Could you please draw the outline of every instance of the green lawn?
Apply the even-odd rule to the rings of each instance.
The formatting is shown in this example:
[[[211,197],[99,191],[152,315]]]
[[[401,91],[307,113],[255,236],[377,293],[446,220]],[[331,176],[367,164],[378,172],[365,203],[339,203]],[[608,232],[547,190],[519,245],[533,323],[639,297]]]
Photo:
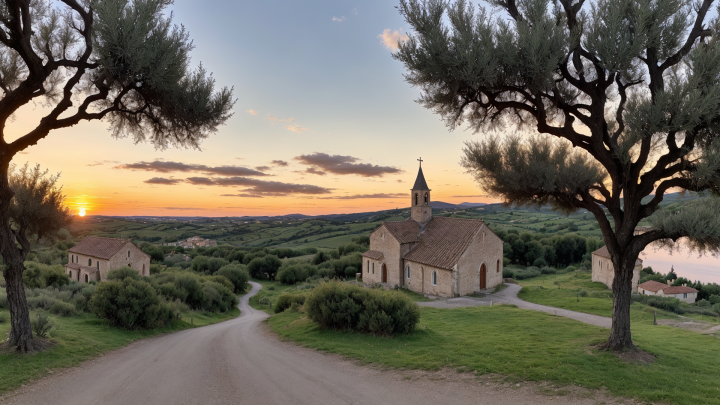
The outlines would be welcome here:
[[[167,327],[143,331],[131,331],[120,328],[106,326],[100,319],[93,315],[84,313],[77,316],[66,318],[50,315],[57,327],[51,334],[50,338],[57,344],[46,351],[23,356],[14,353],[0,352],[0,394],[18,387],[30,381],[41,377],[51,372],[51,370],[75,366],[81,362],[95,357],[100,354],[123,346],[140,339],[165,333],[216,323],[237,317],[239,313],[238,308],[223,314],[208,315],[194,312],[183,314],[183,319],[178,321]],[[5,341],[10,331],[9,311],[0,309],[0,319],[6,319],[0,326],[0,340]],[[36,316],[33,310],[31,314],[32,320]]]
[[[446,367],[480,374],[495,373],[507,376],[511,380],[548,381],[559,386],[571,384],[593,389],[607,388],[613,395],[636,398],[644,401],[680,404],[720,404],[720,341],[714,337],[669,327],[634,324],[633,335],[637,345],[658,358],[653,364],[628,363],[607,352],[598,351],[592,347],[607,339],[608,330],[553,315],[501,306],[448,309],[422,308],[419,329],[412,335],[386,338],[320,329],[301,313],[288,311],[271,317],[268,321],[275,332],[302,345],[347,356],[368,363],[391,367],[434,370]]]

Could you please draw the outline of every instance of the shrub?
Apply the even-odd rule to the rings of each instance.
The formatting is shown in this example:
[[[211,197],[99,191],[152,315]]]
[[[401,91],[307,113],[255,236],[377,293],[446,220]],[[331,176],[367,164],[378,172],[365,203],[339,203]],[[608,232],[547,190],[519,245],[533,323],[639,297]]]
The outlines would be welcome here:
[[[207,311],[212,312],[226,312],[227,310],[237,306],[238,302],[237,298],[233,293],[231,289],[221,284],[214,281],[207,281],[202,286],[203,295],[202,308]]]
[[[272,255],[267,255],[261,258],[256,258],[249,262],[248,267],[249,273],[253,278],[260,279],[268,278],[269,280],[275,279],[277,273],[283,262],[276,256]]]
[[[4,291],[0,293],[0,309],[9,309],[7,297]]]
[[[90,309],[100,318],[108,321],[112,325],[130,329],[151,328],[161,321],[160,316],[164,312],[156,292],[148,282],[127,277],[121,280],[103,282],[97,287],[96,292],[89,303]]]
[[[663,297],[644,295],[637,294],[633,294],[631,299],[635,302],[638,302],[660,309],[672,312],[679,314],[683,314],[685,311],[680,307],[680,303],[679,299],[670,297]]]
[[[518,280],[528,279],[531,278],[539,276],[541,274],[540,270],[534,267],[530,267],[524,270],[522,269],[515,269],[514,272],[514,278]]]
[[[191,268],[195,271],[200,272],[204,272],[208,269],[209,265],[209,258],[206,256],[197,256],[192,259],[191,264]]]
[[[248,283],[250,277],[247,269],[244,265],[237,263],[231,263],[220,268],[216,274],[224,277],[228,279],[234,286],[233,291],[236,293],[243,293],[247,289]]]
[[[6,323],[7,321],[7,315],[4,313],[0,313],[0,324]]]
[[[65,317],[69,317],[76,314],[76,308],[73,304],[57,300],[50,306],[49,310],[51,313]]]
[[[289,308],[294,304],[303,305],[306,299],[306,294],[302,294],[285,292],[278,297],[273,309],[275,313],[279,313],[284,311]]]
[[[541,268],[541,273],[544,274],[556,274],[557,272],[557,270],[553,268],[547,267],[548,266]]]
[[[202,307],[203,301],[203,290],[200,278],[196,275],[188,272],[178,273],[174,281],[176,287],[185,298],[181,298],[187,305],[194,309],[198,309]]]
[[[503,269],[503,278],[514,278],[514,272],[511,270],[507,269]]]
[[[368,289],[353,285],[329,282],[313,290],[308,296],[305,302],[305,307],[309,318],[324,327],[340,330],[350,330],[378,335],[408,334],[412,332],[419,321],[420,314],[419,307],[405,295],[399,292]]]
[[[329,258],[327,254],[321,251],[320,251],[316,253],[311,262],[314,265],[318,265],[328,260]]]
[[[542,258],[538,258],[533,261],[533,267],[543,268],[547,266],[547,262]]]
[[[36,319],[31,321],[31,326],[32,330],[36,337],[43,338],[47,337],[48,333],[54,328],[54,323],[50,320],[48,316],[44,314],[38,313]]]
[[[139,272],[129,267],[125,266],[117,269],[111,270],[107,273],[107,281],[114,280],[123,280],[127,278],[138,280],[142,277]]]
[[[276,280],[282,282],[280,283],[291,285],[296,283],[305,281],[310,277],[316,275],[318,271],[317,267],[307,263],[290,263],[292,264],[285,263],[279,270],[276,276]]]
[[[588,297],[588,295],[589,295],[587,291],[583,289],[581,289],[578,293],[579,296],[582,297]]]
[[[60,265],[50,265],[34,262],[26,262],[26,269],[23,273],[23,282],[27,288],[39,288],[52,287],[59,288],[65,285],[69,284],[69,276],[64,271],[63,267]]]
[[[344,269],[346,270],[344,271],[346,279],[347,278],[355,278],[357,273],[357,269],[354,267],[350,266]]]
[[[710,295],[708,299],[711,304],[716,304],[720,303],[720,295]],[[0,303],[0,307],[2,307],[1,305]]]
[[[232,292],[233,290],[234,292],[234,285],[225,277],[218,275],[214,275],[216,276],[207,276],[203,278],[203,283],[210,281],[213,282],[223,285],[226,288]]]
[[[573,272],[577,270],[574,266],[568,266],[565,270],[565,272]]]

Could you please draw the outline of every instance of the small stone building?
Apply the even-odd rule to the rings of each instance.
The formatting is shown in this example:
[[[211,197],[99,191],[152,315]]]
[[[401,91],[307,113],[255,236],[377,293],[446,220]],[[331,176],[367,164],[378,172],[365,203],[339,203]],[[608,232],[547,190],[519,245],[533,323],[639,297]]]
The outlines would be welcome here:
[[[681,286],[670,286],[671,282],[669,279],[666,284],[656,281],[650,280],[643,283],[638,286],[638,293],[644,295],[654,295],[664,297],[673,297],[690,304],[696,302],[698,290],[688,287],[684,284]]]
[[[592,253],[592,281],[604,283],[608,288],[612,288],[612,284],[614,279],[614,267],[608,250],[606,246],[604,246]],[[638,259],[633,270],[632,287],[632,291],[636,293],[642,267],[642,260]]]
[[[68,251],[68,262],[65,266],[65,271],[72,281],[85,282],[92,281],[106,281],[108,271],[127,266],[137,270],[140,275],[144,276],[149,275],[150,257],[140,249],[129,239],[108,238],[88,236]]]
[[[493,288],[503,282],[502,274],[503,242],[482,220],[476,220],[440,217],[433,217],[429,191],[421,166],[411,193],[411,217],[404,221],[392,221],[384,222],[370,234],[370,250],[363,254],[362,278],[364,283],[371,285],[382,284],[391,287],[396,285],[424,294],[451,297],[473,294],[478,291]]]

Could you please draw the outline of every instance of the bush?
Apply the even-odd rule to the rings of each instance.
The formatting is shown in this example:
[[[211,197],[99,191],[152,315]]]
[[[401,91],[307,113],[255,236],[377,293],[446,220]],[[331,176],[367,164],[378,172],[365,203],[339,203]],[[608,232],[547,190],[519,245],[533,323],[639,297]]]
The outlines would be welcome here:
[[[333,282],[328,282],[313,290],[308,296],[305,302],[305,307],[309,318],[324,327],[339,330],[349,330],[379,335],[407,334],[413,332],[419,320],[420,314],[419,307],[404,294],[397,292],[363,288],[358,286]]]
[[[680,300],[676,298],[668,297],[651,296],[647,295],[633,294],[631,299],[635,302],[638,302],[660,309],[679,314],[686,313],[680,305]]]
[[[138,280],[142,277],[141,276],[138,271],[126,266],[117,269],[111,270],[107,273],[107,281],[116,280],[123,280],[127,278]]]
[[[318,273],[317,267],[307,263],[285,263],[279,270],[276,276],[276,280],[284,284],[290,285],[305,281]]]
[[[0,309],[9,309],[7,297],[4,291],[0,293]]]
[[[507,269],[503,269],[503,278],[514,278],[514,272],[511,270]]]
[[[65,317],[69,317],[76,314],[76,308],[73,304],[57,300],[50,306],[49,310],[51,313]]]
[[[0,324],[6,323],[7,321],[7,315],[4,313],[0,313]]]
[[[583,289],[581,289],[578,293],[579,296],[582,297],[588,297],[588,295],[589,295],[587,291]]]
[[[346,279],[347,278],[355,278],[357,273],[358,273],[357,269],[354,267],[350,266],[344,269],[346,270],[344,271]]]
[[[316,253],[311,262],[314,265],[318,265],[328,260],[329,260],[329,258],[327,254],[321,251],[320,251]]]
[[[206,281],[202,286],[203,295],[202,308],[207,311],[212,312],[224,312],[238,305],[238,299],[233,293],[231,289],[221,284],[214,281]]]
[[[514,278],[518,280],[528,279],[531,278],[539,276],[541,274],[540,270],[534,267],[529,267],[525,270],[521,269],[515,269],[514,272]]]
[[[233,291],[236,293],[243,293],[247,289],[248,283],[250,277],[247,269],[244,265],[237,263],[231,263],[220,268],[216,274],[222,276],[226,278],[232,283],[234,287]]]
[[[148,282],[127,277],[121,280],[103,282],[97,287],[96,292],[89,303],[89,307],[99,318],[107,320],[112,325],[130,329],[151,328],[163,321],[160,317],[164,310],[155,290]]]
[[[266,277],[271,280],[275,278],[278,271],[282,264],[282,261],[277,256],[271,255],[267,255],[261,258],[256,258],[249,262],[248,265],[249,274],[254,278],[259,279],[265,279]]]
[[[548,266],[541,268],[541,273],[544,274],[556,274],[557,272],[557,270],[553,268],[547,267]]]
[[[32,330],[36,337],[43,338],[47,337],[48,333],[54,328],[54,323],[50,320],[48,316],[44,314],[38,313],[36,319],[31,320],[31,326]]]
[[[289,308],[294,304],[298,304],[300,306],[304,304],[306,299],[306,294],[302,294],[285,292],[278,297],[273,309],[275,313],[279,313],[284,311]]]
[[[59,265],[50,265],[34,262],[25,262],[26,269],[23,273],[23,282],[27,288],[42,288],[49,287],[60,288],[61,286],[69,284],[69,276],[65,274],[63,266]]]
[[[538,258],[533,261],[533,267],[543,268],[547,266],[548,265],[546,261],[542,258]]]

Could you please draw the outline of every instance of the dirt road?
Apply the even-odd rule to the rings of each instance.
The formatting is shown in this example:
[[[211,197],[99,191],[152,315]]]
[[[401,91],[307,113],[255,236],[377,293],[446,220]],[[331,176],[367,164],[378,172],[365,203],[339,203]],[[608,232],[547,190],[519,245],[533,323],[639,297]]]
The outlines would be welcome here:
[[[518,384],[504,385],[495,383],[491,377],[481,377],[449,371],[428,374],[410,371],[383,371],[376,368],[360,366],[353,362],[277,340],[261,323],[268,315],[248,307],[248,298],[259,290],[260,286],[254,283],[251,293],[241,298],[240,307],[242,315],[236,319],[218,324],[140,341],[74,368],[39,380],[1,398],[0,403],[29,405],[36,404],[71,405],[102,404],[314,404],[407,404],[417,405],[445,403],[460,404],[596,404],[598,400],[613,403],[607,398],[591,398],[594,394],[554,396],[551,389],[542,396],[535,385]]]

